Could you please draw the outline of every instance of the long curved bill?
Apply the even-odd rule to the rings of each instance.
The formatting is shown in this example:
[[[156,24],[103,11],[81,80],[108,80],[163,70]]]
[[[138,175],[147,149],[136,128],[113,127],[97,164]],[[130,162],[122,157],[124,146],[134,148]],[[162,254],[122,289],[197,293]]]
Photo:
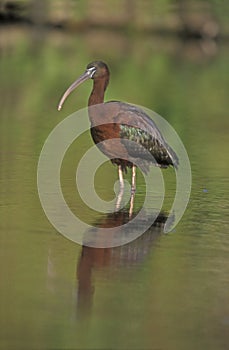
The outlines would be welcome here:
[[[92,71],[92,69],[88,69],[74,82],[73,82],[71,86],[66,90],[61,99],[58,105],[58,111],[60,111],[62,107],[64,102],[70,93],[77,87],[82,83],[87,80],[91,78],[92,78],[93,74],[94,74],[95,70]]]

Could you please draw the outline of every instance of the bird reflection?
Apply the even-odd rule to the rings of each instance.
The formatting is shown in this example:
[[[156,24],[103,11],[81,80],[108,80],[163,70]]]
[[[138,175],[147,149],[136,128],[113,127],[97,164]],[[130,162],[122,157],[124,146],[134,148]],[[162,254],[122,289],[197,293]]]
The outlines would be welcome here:
[[[93,272],[99,269],[112,268],[118,266],[127,266],[125,267],[135,266],[141,264],[149,253],[155,241],[161,233],[168,216],[165,213],[161,212],[153,223],[145,233],[130,243],[118,247],[106,248],[95,248],[87,246],[82,246],[82,251],[77,266],[76,276],[78,281],[77,306],[77,316],[81,319],[89,316],[92,308],[93,301],[93,297],[95,290],[95,285],[93,279]],[[120,226],[130,221],[129,210],[120,210],[122,211],[112,213],[105,216],[96,223],[96,227],[105,229],[108,228]],[[150,220],[152,215],[145,215],[144,220]],[[137,215],[137,212],[133,213],[133,217]]]
[[[122,206],[121,206],[124,194],[124,187],[121,187],[117,197],[116,204],[115,208],[116,212],[120,211],[120,210]],[[135,191],[131,191],[130,201],[129,210],[129,218],[130,220],[133,215],[134,202],[135,196]]]

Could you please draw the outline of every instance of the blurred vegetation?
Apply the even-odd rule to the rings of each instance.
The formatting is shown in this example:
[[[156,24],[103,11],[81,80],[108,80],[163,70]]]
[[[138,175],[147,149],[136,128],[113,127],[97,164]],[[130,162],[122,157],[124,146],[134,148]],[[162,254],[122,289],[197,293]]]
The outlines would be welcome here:
[[[55,27],[79,31],[86,30],[93,27],[104,27],[112,29],[119,29],[143,31],[148,31],[164,35],[179,35],[184,37],[209,38],[215,38],[228,36],[229,32],[229,27],[227,19],[228,5],[227,1],[205,0],[195,0],[191,1],[185,0],[114,0],[57,0],[53,1],[47,0],[0,0],[0,19],[1,23],[26,23],[32,25]]]

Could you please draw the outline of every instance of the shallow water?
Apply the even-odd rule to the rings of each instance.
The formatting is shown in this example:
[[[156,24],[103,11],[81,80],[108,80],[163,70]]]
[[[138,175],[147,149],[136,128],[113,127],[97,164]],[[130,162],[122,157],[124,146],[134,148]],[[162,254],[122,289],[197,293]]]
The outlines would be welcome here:
[[[57,349],[194,349],[227,349],[229,342],[229,315],[228,292],[229,288],[228,181],[227,149],[228,139],[228,119],[226,113],[228,81],[228,47],[219,46],[213,57],[205,56],[198,46],[188,51],[189,55],[178,49],[180,44],[162,42],[159,49],[150,37],[131,39],[128,48],[123,52],[85,45],[85,37],[66,36],[62,33],[49,33],[43,46],[35,54],[31,47],[29,32],[25,30],[12,32],[10,46],[2,47],[1,72],[1,200],[1,271],[1,348],[6,349]],[[183,141],[189,155],[192,169],[192,193],[187,209],[182,219],[172,232],[164,234],[163,227],[174,196],[174,174],[172,169],[163,172],[166,186],[166,196],[162,211],[156,222],[139,239],[120,247],[104,249],[95,249],[78,245],[59,234],[47,219],[41,207],[36,186],[36,175],[38,158],[45,140],[53,128],[70,113],[85,106],[90,89],[90,82],[81,87],[69,99],[63,111],[58,114],[56,107],[61,93],[81,72],[89,61],[99,56],[108,62],[113,73],[106,99],[120,99],[151,108],[167,119],[177,131]],[[82,219],[98,228],[108,228],[115,224],[128,221],[128,210],[115,214],[100,214],[83,205],[75,188],[75,171],[77,163],[81,156],[92,144],[89,133],[83,135],[79,145],[74,143],[67,153],[61,171],[62,188],[67,202],[73,211]],[[117,177],[117,170],[107,162],[98,172],[95,179],[98,192],[104,200],[111,200],[114,196],[113,187]],[[135,200],[134,212],[140,209],[144,195],[144,179],[138,174],[138,190]],[[101,32],[95,37],[103,42],[105,33]],[[122,39],[118,37],[116,44],[119,48]],[[17,40],[12,40],[17,32]]]

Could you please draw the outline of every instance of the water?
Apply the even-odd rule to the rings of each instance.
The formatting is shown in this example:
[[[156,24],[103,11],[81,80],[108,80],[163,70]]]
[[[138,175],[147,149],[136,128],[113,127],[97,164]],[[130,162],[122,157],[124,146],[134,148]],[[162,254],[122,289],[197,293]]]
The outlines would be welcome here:
[[[31,47],[30,36],[27,30],[11,30],[10,39],[2,49],[1,70],[1,240],[1,349],[166,349],[227,349],[229,342],[229,315],[228,292],[229,287],[228,184],[227,146],[228,142],[228,120],[226,112],[228,81],[227,73],[228,47],[220,45],[212,57],[207,55],[197,46],[189,46],[189,53],[179,49],[179,43],[162,42],[159,49],[150,37],[131,39],[126,50],[117,51],[129,38],[117,36],[117,49],[110,52],[104,47],[85,45],[86,38],[74,35],[66,37],[63,33],[49,33],[44,44],[35,54]],[[105,98],[123,100],[143,105],[156,111],[167,119],[179,134],[185,145],[191,162],[193,182],[190,202],[184,216],[172,233],[164,234],[163,229],[166,213],[172,202],[174,187],[173,170],[164,171],[166,187],[166,200],[159,220],[143,235],[128,245],[109,249],[95,249],[78,245],[66,239],[51,226],[40,205],[36,185],[36,170],[39,155],[44,142],[51,130],[68,114],[85,106],[90,89],[90,82],[81,87],[69,99],[61,113],[56,112],[57,103],[63,91],[81,72],[86,64],[98,56],[109,62],[112,73],[111,82]],[[122,223],[129,219],[126,211],[113,215],[99,214],[85,207],[75,190],[75,170],[77,162],[85,150],[92,145],[90,134],[82,136],[81,145],[72,145],[64,161],[61,175],[64,195],[71,209],[87,222],[108,229],[114,222]],[[116,169],[108,163],[99,170],[96,180],[98,191],[104,200],[110,200],[114,197],[113,186],[117,178]],[[144,187],[142,177],[138,174],[138,192],[136,196],[135,211],[141,206]],[[96,38],[103,42],[106,33],[98,32]]]

